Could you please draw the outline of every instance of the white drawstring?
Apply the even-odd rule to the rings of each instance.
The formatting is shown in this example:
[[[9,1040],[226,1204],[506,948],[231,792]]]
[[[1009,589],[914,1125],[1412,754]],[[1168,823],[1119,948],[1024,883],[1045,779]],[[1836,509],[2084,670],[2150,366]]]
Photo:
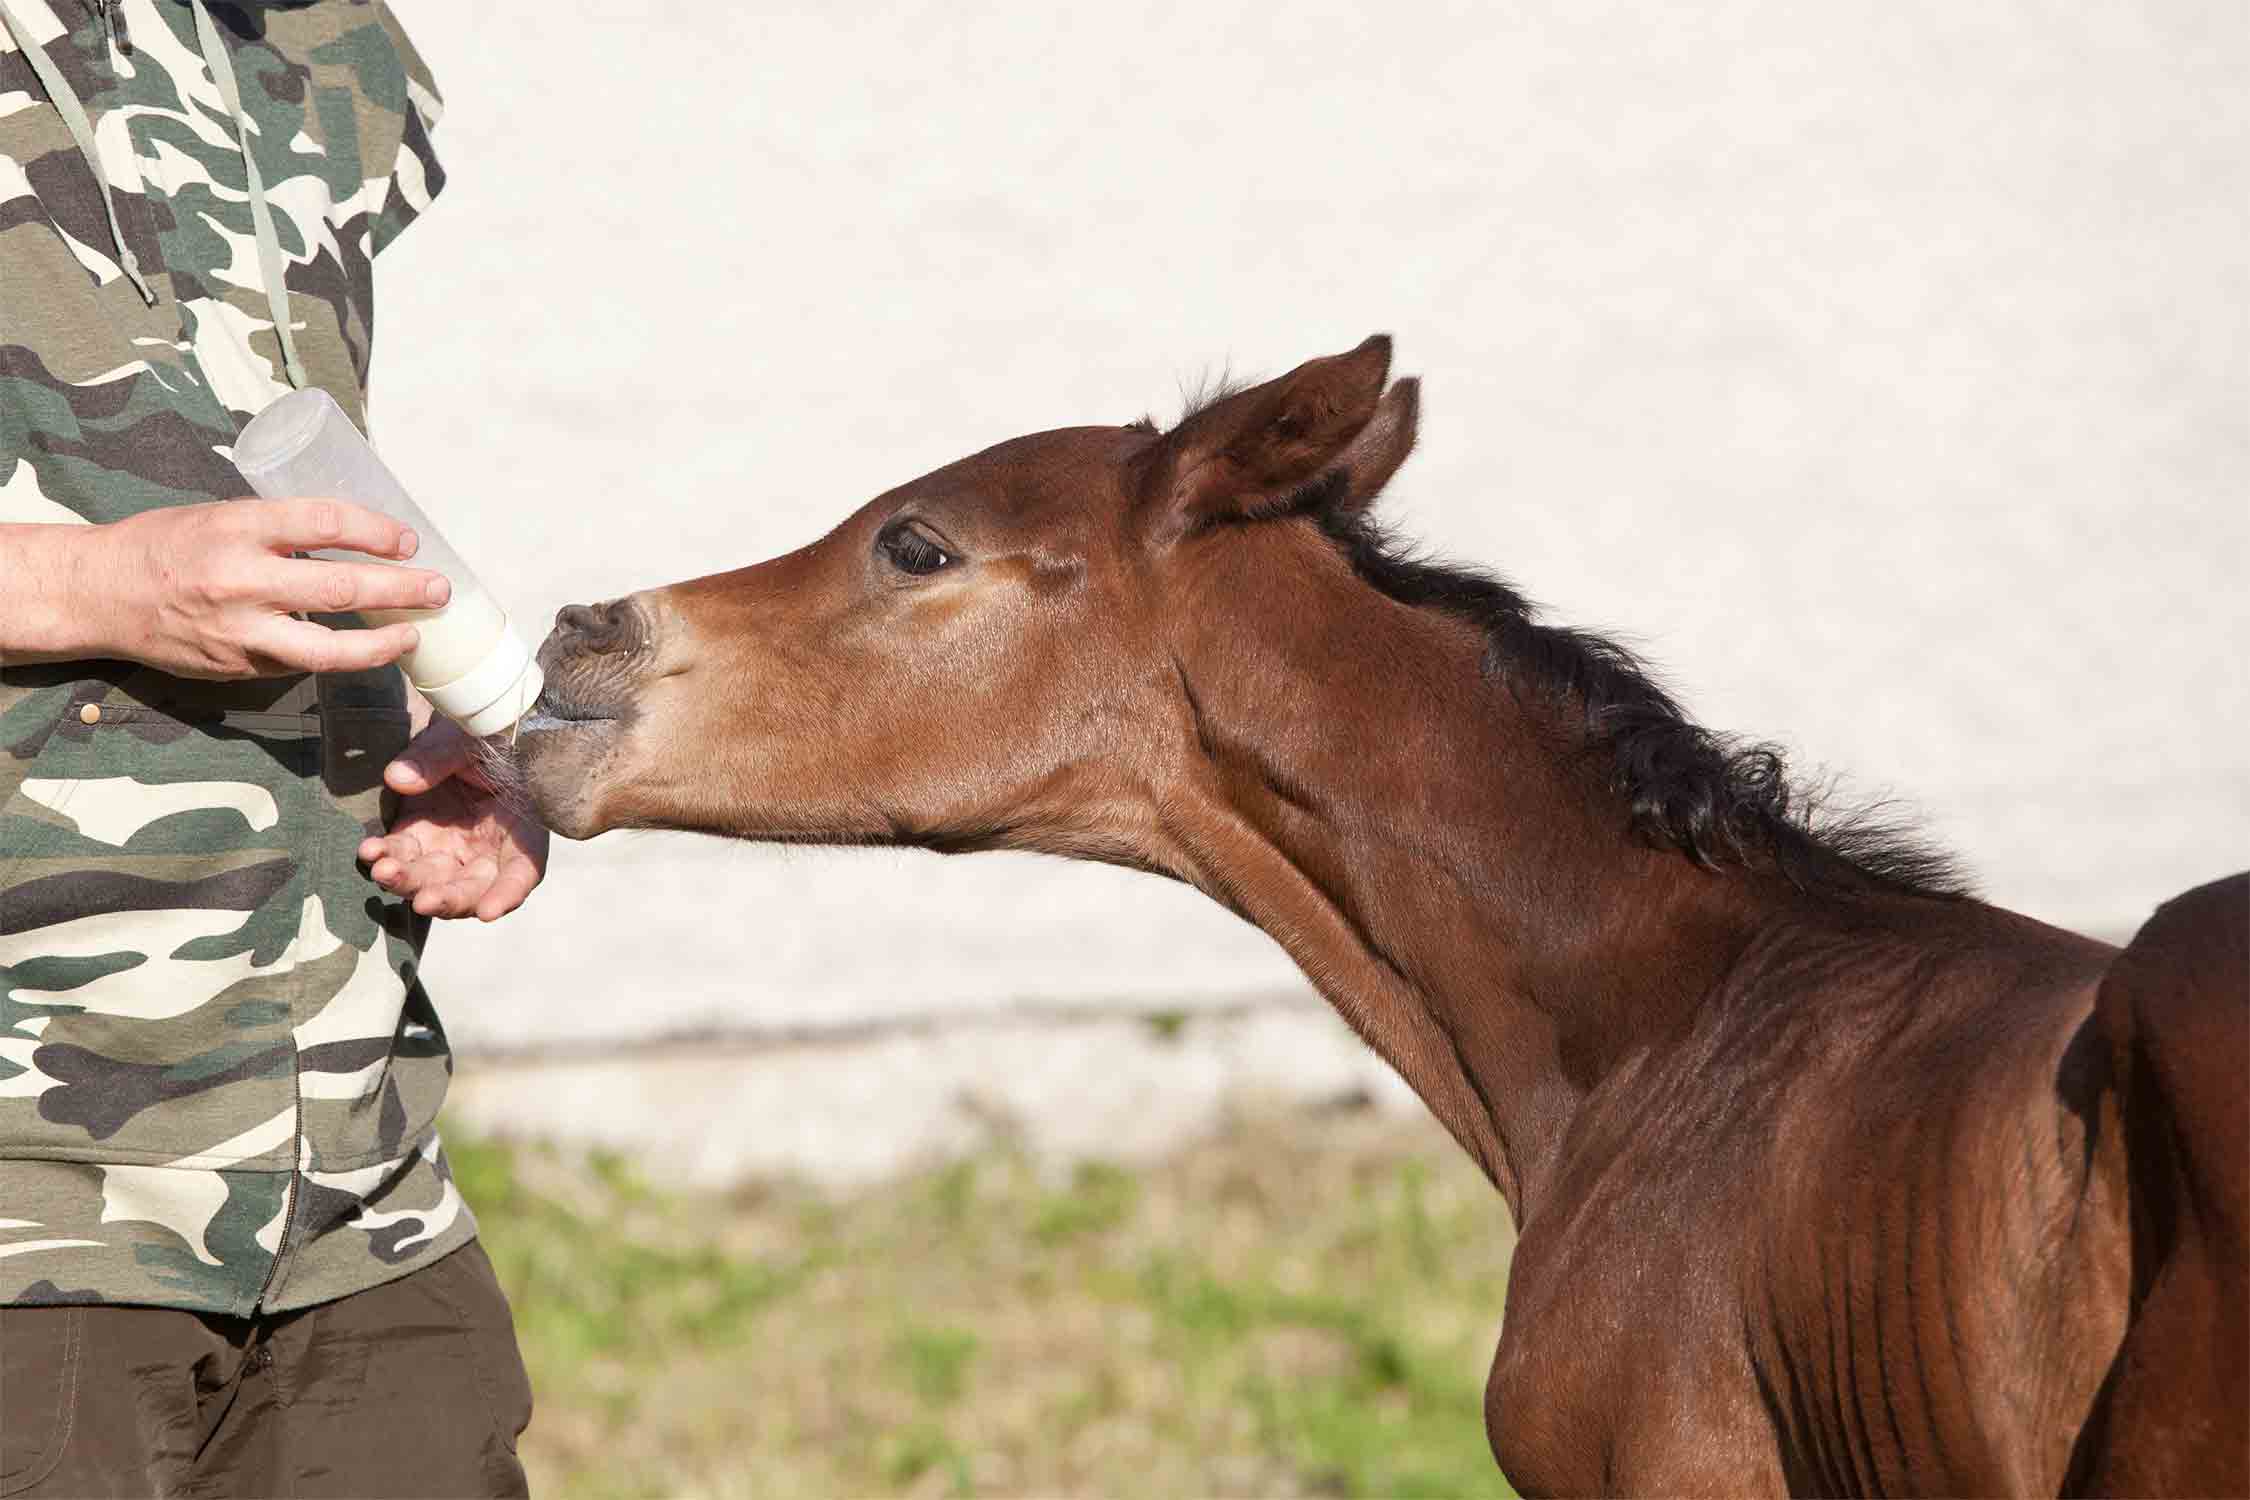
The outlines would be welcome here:
[[[237,83],[229,55],[203,0],[191,0],[201,49],[234,124],[245,170],[260,266],[289,385],[302,390],[308,383],[293,340],[284,262],[261,175],[250,146],[250,124],[241,107]]]

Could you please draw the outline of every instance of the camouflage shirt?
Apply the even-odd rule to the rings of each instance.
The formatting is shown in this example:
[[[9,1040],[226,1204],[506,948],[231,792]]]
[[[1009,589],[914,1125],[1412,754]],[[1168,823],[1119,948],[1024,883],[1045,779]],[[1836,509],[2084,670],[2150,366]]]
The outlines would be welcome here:
[[[229,1313],[308,1306],[400,1276],[474,1236],[432,1129],[451,1072],[447,1044],[415,973],[426,927],[356,865],[357,841],[389,820],[380,770],[408,738],[403,684],[397,672],[224,684],[183,681],[126,662],[0,667],[0,1303],[114,1301]],[[245,133],[273,208],[296,347],[308,375],[360,421],[371,352],[373,258],[426,206],[442,181],[427,138],[439,104],[426,70],[381,0],[209,6],[254,130],[239,134],[204,58],[189,0],[4,0],[85,105],[119,222],[153,306],[122,268],[97,177],[7,26],[0,24],[0,521],[84,524],[245,493],[227,455],[241,424],[286,388],[246,190]]]

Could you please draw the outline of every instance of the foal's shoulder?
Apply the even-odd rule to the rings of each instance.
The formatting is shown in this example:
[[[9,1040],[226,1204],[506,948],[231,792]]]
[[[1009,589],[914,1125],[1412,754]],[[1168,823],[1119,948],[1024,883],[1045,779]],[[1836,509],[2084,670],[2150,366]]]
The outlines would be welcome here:
[[[1825,981],[1831,1010],[1896,1013],[1905,1031],[1976,1029],[2023,1022],[2029,1013],[2059,1004],[2089,1003],[2101,978],[2119,955],[2115,946],[1973,899],[1904,898],[1840,907],[1809,927],[1793,953],[1799,984],[1807,974]]]
[[[1749,950],[1664,1066],[1723,1097],[1729,1150],[1735,1160],[1765,1159],[1767,1170],[1782,1182],[1801,1182],[1808,1210],[1826,1203],[1837,1167],[1898,1171],[1908,1162],[1990,1154],[1989,1142],[2027,1130],[2053,1135],[2052,1115],[2091,1041],[2095,997],[2117,949],[1993,907],[1970,901],[1896,901],[1822,910],[1795,930],[1770,935]]]

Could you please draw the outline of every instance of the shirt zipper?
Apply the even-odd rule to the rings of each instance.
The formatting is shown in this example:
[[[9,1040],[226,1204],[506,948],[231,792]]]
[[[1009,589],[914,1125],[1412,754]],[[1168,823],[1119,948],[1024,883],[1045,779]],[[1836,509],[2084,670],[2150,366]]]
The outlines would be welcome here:
[[[289,1162],[290,1174],[283,1205],[283,1231],[277,1242],[273,1258],[248,1315],[257,1318],[264,1310],[266,1299],[272,1293],[284,1267],[294,1232],[294,1209],[305,1162],[305,1126],[301,1052],[291,1032],[291,1079],[293,1102],[293,1123]],[[292,939],[287,955],[293,960],[298,952],[299,939]]]
[[[129,26],[117,11],[118,0],[97,0],[97,5],[111,48],[123,56],[130,57],[133,52],[129,32]]]
[[[296,1122],[293,1129],[291,1166],[283,1207],[283,1231],[277,1243],[272,1262],[262,1282],[248,1315],[255,1318],[263,1313],[266,1299],[275,1287],[291,1245],[294,1227],[294,1206],[302,1173],[300,1169],[302,1146],[302,1096],[300,1090],[296,1104]]]

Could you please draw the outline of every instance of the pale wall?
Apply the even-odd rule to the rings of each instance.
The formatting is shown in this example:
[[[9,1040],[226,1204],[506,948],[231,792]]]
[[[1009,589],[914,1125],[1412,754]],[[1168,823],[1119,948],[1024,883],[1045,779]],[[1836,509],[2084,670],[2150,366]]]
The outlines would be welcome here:
[[[2240,1],[1637,5],[474,5],[396,0],[445,87],[449,192],[384,262],[376,437],[522,614],[753,560],[804,542],[879,489],[1018,431],[1168,411],[1207,368],[1272,373],[1385,328],[1427,386],[1423,446],[1394,489],[1393,514],[1444,551],[1499,566],[1565,618],[1629,631],[1710,724],[1779,737],[1863,789],[1909,797],[2007,905],[2113,936],[2175,890],[2250,861],[2245,650],[2250,460],[2250,42]],[[536,904],[496,929],[441,932],[430,971],[467,1050],[701,1027],[795,1025],[1037,1000],[1183,1003],[1292,985],[1278,951],[1195,896],[1148,879],[1034,860],[735,850],[653,835],[564,848]]]

